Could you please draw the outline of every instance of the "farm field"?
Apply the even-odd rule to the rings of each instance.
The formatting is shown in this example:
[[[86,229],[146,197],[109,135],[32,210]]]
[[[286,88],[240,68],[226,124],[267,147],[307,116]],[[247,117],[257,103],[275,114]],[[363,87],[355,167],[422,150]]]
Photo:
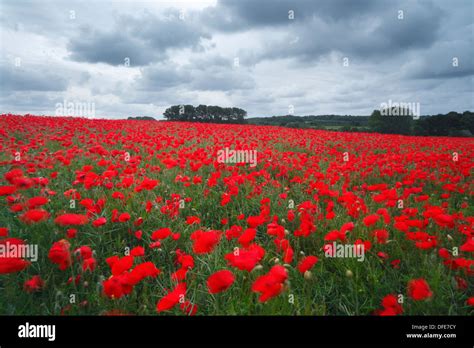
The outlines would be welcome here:
[[[265,126],[0,115],[0,247],[0,314],[5,315],[314,315],[474,315],[474,209],[473,192],[474,142],[473,138],[419,137],[295,129]],[[228,157],[233,150],[241,153],[242,164]],[[12,250],[31,252],[15,256]],[[362,252],[350,256],[351,247]]]

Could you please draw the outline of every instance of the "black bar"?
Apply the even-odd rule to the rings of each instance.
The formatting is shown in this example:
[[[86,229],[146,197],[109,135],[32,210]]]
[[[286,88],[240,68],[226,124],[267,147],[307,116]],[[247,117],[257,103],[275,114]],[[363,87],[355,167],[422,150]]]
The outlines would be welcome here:
[[[0,344],[2,348],[12,345],[45,344],[77,345],[84,344],[124,344],[136,346],[142,344],[183,344],[188,345],[207,344],[272,344],[277,343],[289,345],[302,344],[374,344],[378,345],[401,344],[432,346],[444,345],[455,346],[459,345],[472,347],[474,322],[473,317],[452,316],[448,317],[426,317],[420,316],[402,317],[327,317],[251,316],[247,317],[231,316],[198,317],[170,316],[122,316],[118,317],[58,316],[16,316],[10,317],[0,316]],[[37,325],[55,325],[55,340],[51,342],[46,338],[18,338],[19,326],[27,323]],[[407,338],[407,334],[452,334],[456,334],[456,338]],[[457,325],[451,327],[442,325]]]

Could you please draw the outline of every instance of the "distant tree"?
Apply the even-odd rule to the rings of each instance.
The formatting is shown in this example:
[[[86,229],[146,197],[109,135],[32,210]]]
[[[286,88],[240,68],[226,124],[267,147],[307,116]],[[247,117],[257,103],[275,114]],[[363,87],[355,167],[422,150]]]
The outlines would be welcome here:
[[[218,106],[213,106],[213,121],[218,123],[222,121],[223,114],[223,110],[222,107]]]
[[[462,114],[451,112],[445,115],[436,115],[421,118],[415,122],[414,131],[414,135],[425,135],[448,136],[452,135],[455,136],[469,136],[474,134],[474,113],[467,111]]]
[[[222,108],[221,113],[221,121],[223,122],[227,122],[231,121],[232,112],[232,108]]]
[[[143,120],[156,121],[156,119],[150,116],[138,116],[134,117],[129,117],[126,119],[131,120]]]
[[[226,123],[243,123],[247,113],[245,110],[234,107],[223,108],[219,106],[209,106],[200,104],[196,108],[192,105],[174,105],[166,109],[163,114],[166,119],[172,121],[188,121]]]
[[[383,123],[382,116],[379,110],[374,110],[369,118],[369,119],[368,123],[371,130],[375,132],[382,132],[383,127]]]
[[[231,115],[232,113],[232,121],[236,122],[237,123],[243,123],[246,116],[247,116],[247,112],[244,110],[240,108],[233,107],[232,110]]]
[[[404,134],[406,135],[411,134],[412,124],[412,114],[410,110],[396,107],[392,107],[391,109],[378,110],[374,110],[372,114],[369,119],[369,126],[372,131],[380,133],[391,134]]]
[[[208,121],[207,106],[202,104],[195,108],[196,121],[203,122],[204,122]]]
[[[176,121],[180,119],[180,105],[174,105],[168,108],[167,108],[163,114],[164,117],[168,120]]]
[[[184,111],[183,116],[181,119],[181,120],[186,121],[194,121],[196,117],[195,116],[195,109],[193,105],[184,105]],[[183,111],[183,108],[182,109]]]
[[[474,134],[474,112],[465,111],[461,116],[461,122],[464,128],[468,130],[472,134]]]
[[[474,136],[474,113],[470,111],[466,111],[462,113],[452,112],[443,115],[421,116],[418,120],[409,116],[393,116],[383,115],[380,110],[374,110],[370,116],[311,115],[307,116],[300,116],[288,115],[265,117],[259,117],[247,119],[246,123],[258,125],[269,125],[289,127],[293,128],[332,129],[346,130],[362,132],[373,132],[397,134],[407,134],[433,136]],[[411,115],[410,110],[402,110],[404,115]],[[399,108],[396,112],[400,114]]]

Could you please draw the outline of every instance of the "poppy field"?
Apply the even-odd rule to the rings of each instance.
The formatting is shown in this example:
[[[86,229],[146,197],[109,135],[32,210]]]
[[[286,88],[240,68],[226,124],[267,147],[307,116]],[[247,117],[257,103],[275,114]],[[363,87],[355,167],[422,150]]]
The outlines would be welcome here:
[[[323,131],[265,126],[0,115],[0,315],[315,315],[472,315],[474,311],[474,221],[473,192],[474,142],[473,138],[424,137]],[[253,163],[218,157],[225,150],[226,157],[232,150],[255,154]],[[364,254],[354,258],[335,247],[360,246]]]

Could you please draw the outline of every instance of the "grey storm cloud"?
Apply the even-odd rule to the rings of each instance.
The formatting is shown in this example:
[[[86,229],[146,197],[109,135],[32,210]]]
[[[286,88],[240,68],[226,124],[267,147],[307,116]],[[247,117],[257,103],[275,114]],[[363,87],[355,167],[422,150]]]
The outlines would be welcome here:
[[[421,4],[404,2],[400,7],[392,3],[382,6],[380,1],[372,0],[322,0],[318,1],[262,0],[257,3],[247,0],[235,1],[220,1],[215,7],[210,7],[180,19],[180,12],[176,9],[167,9],[159,16],[145,12],[136,16],[126,15],[118,16],[112,29],[104,29],[82,28],[76,36],[70,40],[68,47],[71,52],[71,60],[117,65],[124,64],[125,58],[129,58],[132,64],[145,65],[168,58],[168,49],[190,48],[204,51],[203,40],[213,38],[211,33],[249,31],[264,27],[286,28],[287,33],[262,45],[261,51],[256,53],[249,52],[243,53],[244,58],[252,55],[253,64],[263,59],[272,59],[295,57],[305,60],[316,60],[321,55],[336,51],[361,57],[379,56],[393,54],[412,48],[422,48],[431,45],[436,39],[442,11],[431,3]],[[398,12],[400,8],[404,9],[404,20],[398,19]],[[289,19],[291,10],[295,19]],[[376,24],[369,26],[370,21]]]
[[[375,0],[322,0],[318,1],[310,0],[302,0],[298,1],[288,0],[259,0],[258,5],[252,0],[221,0],[216,7],[211,8],[204,12],[202,16],[213,26],[219,29],[228,31],[243,30],[248,30],[249,28],[267,26],[282,26],[290,24],[289,18],[290,14],[297,20],[306,20],[316,16],[328,18],[335,20],[352,18],[364,13],[374,10],[383,6],[382,2]]]
[[[94,63],[104,63],[114,65],[123,65],[128,57],[131,65],[146,65],[155,61],[165,60],[169,49],[190,48],[197,50],[202,50],[202,39],[209,39],[210,35],[203,31],[201,26],[190,20],[180,19],[180,11],[168,9],[160,17],[149,13],[144,13],[139,16],[122,15],[118,17],[113,28],[109,29],[98,29],[87,27],[81,28],[78,34],[70,40],[68,47],[71,53],[70,58],[73,60]]]
[[[190,83],[191,77],[187,73],[171,62],[163,62],[145,67],[141,69],[141,76],[137,80],[137,88],[141,90],[150,90],[164,88],[171,88],[183,84]]]
[[[25,113],[37,114],[54,115],[55,105],[63,101],[62,97],[58,96],[58,94],[53,91],[30,91],[26,94],[25,91],[11,91],[10,93],[0,96],[0,104],[2,108],[1,113],[16,113],[27,114]]]
[[[255,83],[251,71],[244,66],[235,65],[234,61],[235,60],[217,55],[219,56],[211,56],[194,60],[184,68],[189,71],[189,74],[192,78],[191,87],[198,90],[208,91],[219,90],[229,90],[250,89],[255,87]]]
[[[408,50],[424,49],[431,46],[437,40],[443,12],[440,8],[428,3],[424,5],[416,3],[400,5],[389,3],[385,7],[380,6],[380,1],[376,4],[372,1],[361,1],[359,6],[354,10],[355,4],[359,5],[359,1],[344,1],[331,1],[313,2],[299,18],[296,11],[294,20],[288,19],[285,9],[294,7],[291,2],[285,1],[278,2],[277,9],[271,9],[280,13],[277,21],[275,15],[270,15],[267,20],[263,19],[262,23],[285,25],[285,33],[275,38],[270,37],[268,41],[264,43],[260,52],[251,56],[255,63],[264,59],[296,58],[302,61],[316,61],[322,56],[334,52],[338,52],[349,58],[378,59],[382,57],[403,54]],[[240,11],[247,12],[247,5]],[[270,2],[263,2],[270,7]],[[263,18],[266,12],[261,13]]]
[[[137,88],[141,90],[178,87],[178,86],[185,87],[195,90],[202,91],[236,90],[253,88],[255,85],[251,72],[247,69],[233,66],[233,59],[232,61],[221,56],[215,56],[204,59],[200,58],[182,66],[178,66],[171,61],[162,62],[141,68],[141,75],[137,80]]]
[[[445,79],[463,77],[474,75],[474,46],[473,37],[455,41],[445,41],[437,43],[428,51],[428,54],[420,57],[415,57],[402,68],[403,73],[407,78],[422,79]]]
[[[0,66],[0,88],[3,93],[8,93],[16,91],[62,91],[66,89],[68,84],[65,78],[54,73],[42,71],[38,69],[25,68],[20,65],[18,67],[13,64]]]
[[[70,58],[75,61],[97,63],[104,63],[114,65],[124,65],[127,58],[131,64],[143,65],[148,63],[156,57],[155,53],[149,50],[145,44],[129,35],[118,31],[108,32],[97,32],[89,28],[84,28],[80,30],[80,35],[69,43],[69,48],[71,52]]]
[[[255,84],[251,74],[238,72],[238,68],[233,69],[213,67],[213,68],[206,71],[195,70],[193,73],[193,82],[191,83],[191,87],[197,90],[206,91],[217,91],[222,90],[227,91],[243,89],[250,89],[254,88]]]

